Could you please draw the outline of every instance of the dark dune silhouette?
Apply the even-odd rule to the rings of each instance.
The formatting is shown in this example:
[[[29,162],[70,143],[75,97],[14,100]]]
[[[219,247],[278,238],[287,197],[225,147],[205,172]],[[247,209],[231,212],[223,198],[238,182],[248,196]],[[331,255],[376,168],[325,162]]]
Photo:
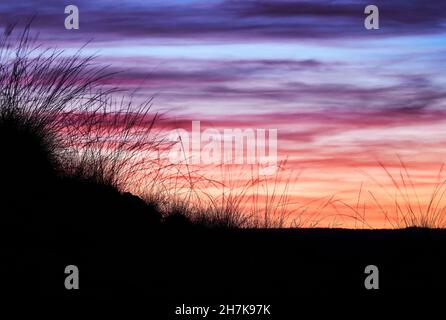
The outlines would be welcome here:
[[[1,271],[6,280],[1,290],[18,295],[36,295],[54,297],[86,296],[94,298],[144,296],[165,301],[173,301],[194,298],[219,299],[231,297],[267,299],[328,295],[336,293],[370,295],[364,288],[364,267],[369,264],[378,265],[382,271],[382,292],[397,294],[430,290],[434,292],[446,285],[445,280],[435,275],[445,267],[446,255],[442,247],[446,239],[446,233],[442,230],[414,229],[381,231],[377,230],[297,229],[246,230],[242,229],[211,229],[204,227],[196,227],[179,212],[164,219],[154,206],[129,193],[120,192],[117,188],[87,177],[76,177],[64,174],[51,153],[54,148],[50,142],[25,128],[15,127],[4,118],[0,123],[0,149],[6,151],[1,158],[2,169],[1,200],[2,223],[1,228],[2,247],[6,258],[1,261]],[[71,291],[64,288],[64,267],[71,264],[77,265],[82,272],[81,289]],[[29,274],[38,282],[30,286]]]

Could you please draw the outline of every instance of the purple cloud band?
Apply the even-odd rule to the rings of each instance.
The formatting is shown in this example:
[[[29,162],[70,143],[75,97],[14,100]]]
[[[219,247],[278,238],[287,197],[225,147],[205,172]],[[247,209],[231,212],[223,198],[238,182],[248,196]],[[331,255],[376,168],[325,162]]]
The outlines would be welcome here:
[[[262,0],[258,1],[251,0],[237,1],[233,0],[213,1],[123,1],[115,4],[110,2],[78,0],[71,3],[78,6],[82,17],[82,36],[102,40],[107,39],[111,40],[123,37],[152,37],[182,39],[214,39],[230,41],[247,41],[254,39],[281,39],[338,38],[381,35],[397,35],[420,34],[444,32],[446,5],[444,1],[429,2],[420,0],[373,1],[380,9],[382,28],[375,34],[367,33],[363,26],[365,6],[370,4],[366,1],[341,1],[331,2],[318,0],[312,1],[289,1],[285,0],[271,1]],[[57,32],[63,24],[65,16],[63,12],[64,4],[54,0],[41,1],[35,0],[24,0],[0,4],[0,20],[12,22],[37,14],[35,25],[40,28]]]

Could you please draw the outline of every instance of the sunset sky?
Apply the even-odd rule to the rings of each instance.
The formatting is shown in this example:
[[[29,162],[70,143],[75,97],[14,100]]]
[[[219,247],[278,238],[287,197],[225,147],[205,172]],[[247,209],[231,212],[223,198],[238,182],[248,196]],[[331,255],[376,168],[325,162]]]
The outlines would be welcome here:
[[[422,203],[432,191],[439,168],[446,158],[446,2],[410,0],[383,1],[322,1],[180,0],[176,1],[132,0],[124,1],[76,0],[65,3],[58,0],[0,2],[0,25],[2,29],[10,23],[23,22],[36,13],[33,27],[42,43],[64,49],[69,54],[90,40],[83,54],[99,54],[98,62],[108,64],[112,70],[122,71],[108,83],[129,89],[138,88],[138,98],[154,96],[154,110],[164,112],[164,123],[169,127],[178,125],[189,130],[191,120],[199,120],[204,127],[227,128],[278,129],[279,159],[288,159],[287,169],[301,174],[290,188],[290,194],[298,200],[307,201],[333,195],[351,204],[356,204],[360,186],[376,195],[383,206],[392,205],[395,191],[379,162],[398,176],[401,169],[398,156],[403,160],[411,175]],[[78,6],[80,13],[80,30],[64,30],[64,7],[69,4]],[[380,30],[364,29],[364,8],[369,4],[377,5],[380,10]],[[363,200],[368,207],[369,221],[375,226],[383,226],[386,222],[368,193],[364,192]],[[389,186],[389,194],[385,194],[382,186]]]

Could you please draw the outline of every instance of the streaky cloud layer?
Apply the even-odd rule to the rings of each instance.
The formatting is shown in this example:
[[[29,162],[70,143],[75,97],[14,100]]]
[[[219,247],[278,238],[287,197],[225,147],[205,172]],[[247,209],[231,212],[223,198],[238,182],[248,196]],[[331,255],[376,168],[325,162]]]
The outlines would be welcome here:
[[[68,55],[90,40],[82,54],[99,54],[97,62],[119,72],[103,84],[136,90],[135,98],[142,100],[154,95],[155,109],[167,113],[162,123],[166,131],[178,127],[189,128],[192,120],[200,120],[204,128],[278,128],[279,154],[293,170],[305,169],[305,174],[290,192],[306,199],[316,199],[328,194],[340,195],[348,200],[354,200],[360,183],[371,180],[360,171],[387,181],[379,162],[396,171],[400,169],[399,155],[413,172],[413,178],[422,195],[426,195],[431,184],[428,180],[445,160],[446,141],[446,1],[428,2],[419,0],[373,1],[380,11],[380,30],[365,30],[364,23],[366,1],[265,1],[205,0],[142,1],[134,0],[111,4],[111,1],[76,1],[80,14],[80,30],[64,30],[64,5],[57,1],[24,0],[0,3],[0,27],[4,28],[16,22],[22,23],[34,15],[33,30],[38,31],[40,40],[46,44],[64,49]],[[371,203],[372,215],[378,223],[383,219]],[[370,189],[380,195],[381,189],[372,183],[367,183]],[[391,204],[383,195],[384,205]]]

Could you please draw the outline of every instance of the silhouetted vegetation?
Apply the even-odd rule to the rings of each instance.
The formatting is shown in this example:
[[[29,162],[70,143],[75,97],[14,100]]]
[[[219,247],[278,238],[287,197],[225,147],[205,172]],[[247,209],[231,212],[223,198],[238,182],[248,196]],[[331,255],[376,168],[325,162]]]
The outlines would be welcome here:
[[[114,100],[113,94],[117,89],[98,86],[102,79],[111,75],[104,67],[96,67],[93,62],[95,57],[82,57],[81,52],[66,57],[62,51],[41,47],[31,38],[29,26],[17,37],[14,32],[6,34],[0,44],[0,150],[1,185],[0,190],[1,234],[6,243],[6,252],[11,254],[0,267],[9,269],[16,262],[21,268],[13,268],[14,273],[34,265],[48,272],[72,259],[85,264],[93,259],[94,252],[105,245],[113,247],[118,252],[124,248],[136,248],[147,241],[145,235],[149,230],[159,226],[162,218],[156,207],[127,192],[127,183],[149,167],[151,162],[144,158],[142,151],[154,148],[159,141],[150,133],[158,115],[149,115],[150,101],[131,109],[131,100]],[[10,283],[11,287],[22,289],[19,283]],[[18,274],[11,277],[13,282],[21,279]],[[42,288],[51,288],[50,280]]]

